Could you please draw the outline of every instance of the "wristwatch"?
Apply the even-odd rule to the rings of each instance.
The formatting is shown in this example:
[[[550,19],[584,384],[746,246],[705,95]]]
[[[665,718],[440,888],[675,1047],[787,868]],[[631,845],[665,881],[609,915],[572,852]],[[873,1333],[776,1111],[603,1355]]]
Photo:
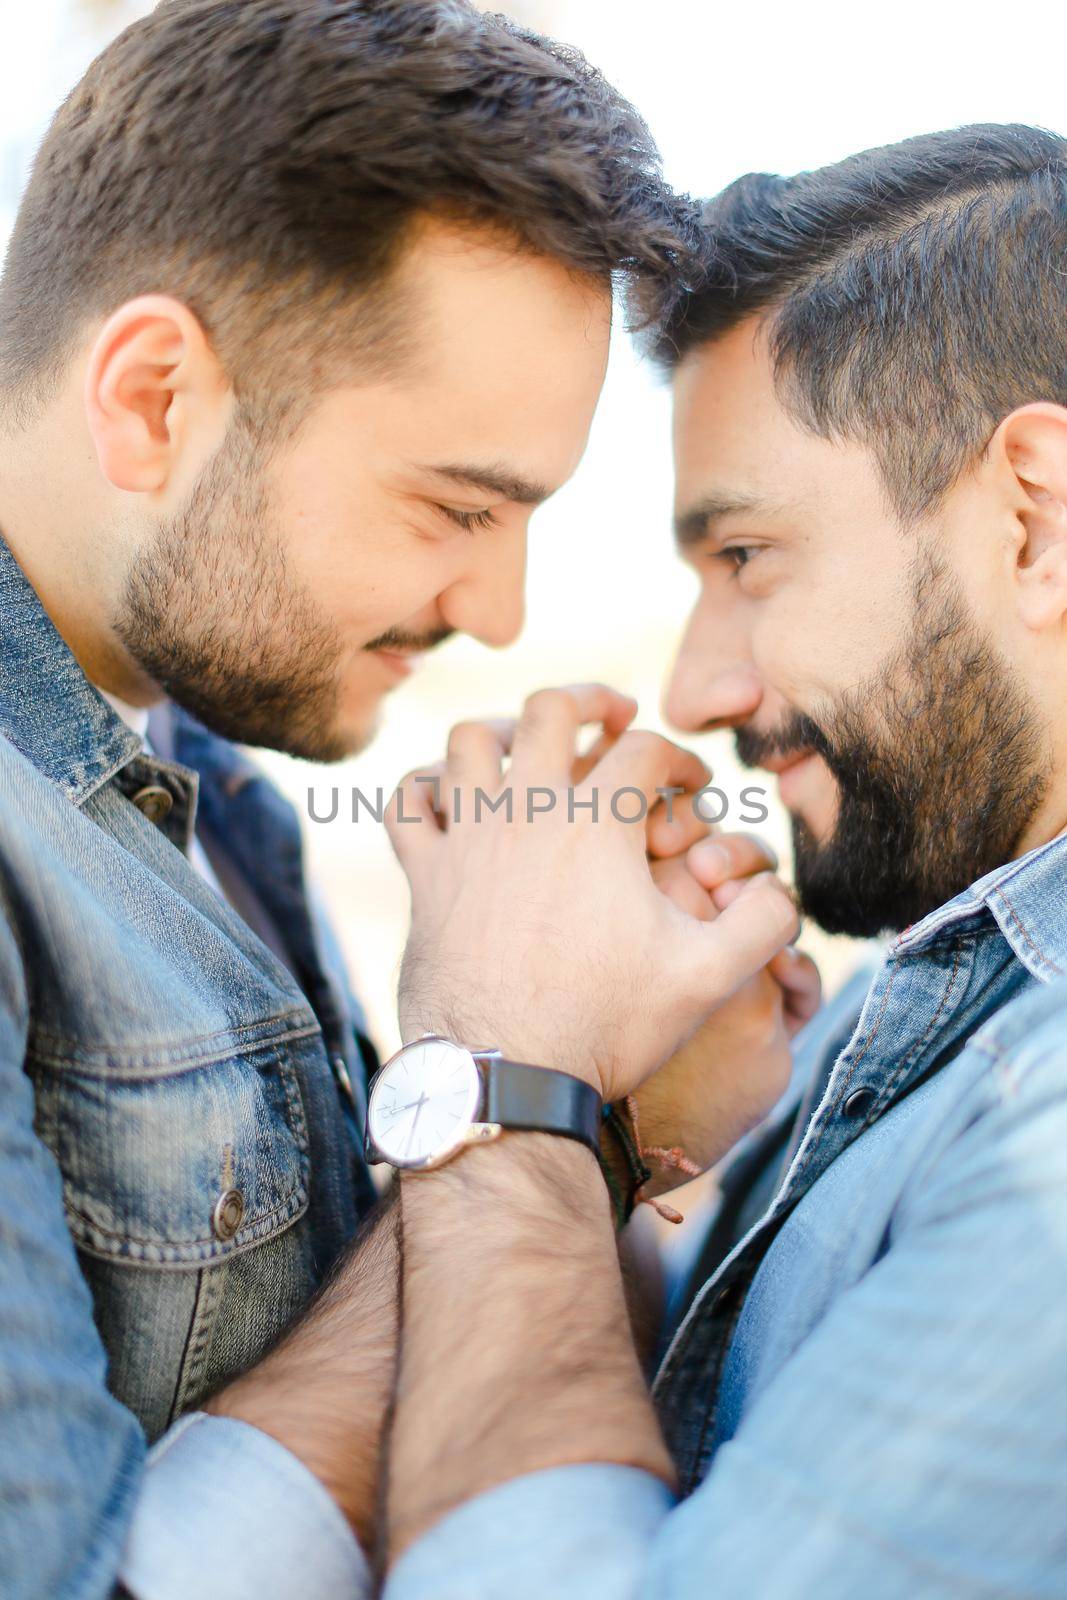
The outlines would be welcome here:
[[[440,1166],[469,1145],[496,1139],[506,1130],[548,1132],[583,1142],[597,1154],[602,1117],[602,1098],[587,1082],[569,1074],[506,1060],[497,1049],[468,1049],[437,1035],[425,1035],[403,1047],[380,1067],[370,1085],[364,1150],[369,1163],[386,1162],[400,1169],[423,1172]]]

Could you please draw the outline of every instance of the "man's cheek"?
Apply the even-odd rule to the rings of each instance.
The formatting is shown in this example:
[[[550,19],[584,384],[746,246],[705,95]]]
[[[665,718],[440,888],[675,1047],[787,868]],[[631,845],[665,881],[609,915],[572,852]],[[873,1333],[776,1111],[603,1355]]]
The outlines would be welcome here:
[[[855,679],[855,653],[850,661],[843,649],[843,626],[840,614],[822,615],[817,607],[806,604],[803,599],[764,604],[752,635],[752,658],[769,691],[791,710],[817,718],[817,708],[833,703],[844,685]]]

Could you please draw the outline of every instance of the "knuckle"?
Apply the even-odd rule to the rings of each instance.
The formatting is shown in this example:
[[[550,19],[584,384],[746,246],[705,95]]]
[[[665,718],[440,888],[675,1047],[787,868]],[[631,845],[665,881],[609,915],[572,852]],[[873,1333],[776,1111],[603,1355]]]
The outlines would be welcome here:
[[[566,717],[572,719],[577,716],[577,703],[574,695],[570,690],[555,688],[544,688],[533,692],[525,701],[523,716],[528,725],[549,719],[556,720]]]
[[[669,742],[657,733],[645,729],[629,730],[623,734],[619,742],[619,747],[629,757],[637,759],[656,756],[669,747]]]
[[[472,720],[457,723],[449,733],[448,747],[450,754],[482,747],[493,740],[493,735],[487,724]]]
[[[441,774],[439,765],[428,764],[411,769],[399,781],[393,793],[392,802],[395,806],[400,795],[415,797],[424,794],[428,796],[432,794],[432,785],[435,780],[439,780]]]
[[[775,879],[767,878],[761,887],[761,892],[765,900],[769,915],[773,915],[779,930],[786,936],[791,936],[799,926],[799,918],[795,903],[788,890]]]

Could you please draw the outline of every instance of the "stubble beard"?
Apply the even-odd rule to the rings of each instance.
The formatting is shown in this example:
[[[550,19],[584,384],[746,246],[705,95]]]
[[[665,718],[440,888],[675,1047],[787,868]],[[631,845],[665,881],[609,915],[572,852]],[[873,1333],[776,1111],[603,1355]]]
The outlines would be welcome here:
[[[205,470],[181,511],[157,527],[130,567],[115,622],[116,632],[139,665],[173,699],[213,731],[229,739],[323,762],[337,761],[352,753],[353,744],[337,728],[342,638],[320,614],[310,596],[294,579],[273,521],[264,468],[264,453],[250,428],[236,419],[222,447]]]

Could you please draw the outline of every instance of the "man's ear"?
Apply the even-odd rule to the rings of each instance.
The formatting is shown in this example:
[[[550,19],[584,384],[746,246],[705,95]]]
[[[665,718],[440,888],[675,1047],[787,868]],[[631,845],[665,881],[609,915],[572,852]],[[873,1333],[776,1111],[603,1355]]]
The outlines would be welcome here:
[[[1067,407],[1039,401],[1019,408],[1004,419],[991,442],[991,449],[1001,454],[1003,465],[1010,474],[1018,536],[1015,573],[1023,619],[1030,628],[1041,629],[1067,620]]]
[[[166,295],[144,295],[123,304],[102,326],[90,351],[83,392],[88,427],[104,477],[117,488],[140,493],[158,492],[195,474],[200,464],[189,457],[206,458],[219,443],[228,417],[229,385],[199,321],[183,303]]]

